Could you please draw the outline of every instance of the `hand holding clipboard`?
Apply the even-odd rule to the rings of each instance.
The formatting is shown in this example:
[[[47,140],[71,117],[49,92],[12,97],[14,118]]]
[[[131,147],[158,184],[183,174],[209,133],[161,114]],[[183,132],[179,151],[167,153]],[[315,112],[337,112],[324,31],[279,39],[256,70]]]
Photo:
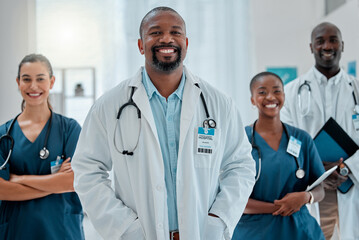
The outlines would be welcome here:
[[[332,168],[332,167],[336,167],[336,171],[335,171],[330,175],[328,177],[323,183],[324,188],[328,190],[335,190],[348,180],[348,176],[344,176],[339,173],[340,171],[340,164],[344,163],[343,162],[343,158],[342,157],[339,161],[333,162],[324,162],[323,160],[323,164],[326,170]]]
[[[350,137],[339,125],[333,118],[330,118],[325,124],[315,137],[314,140],[316,146],[319,154],[323,162],[337,162],[340,158],[346,159],[354,154],[359,148],[356,144]],[[349,177],[348,180],[341,184],[338,188],[339,192],[345,193],[349,191],[353,184],[352,180]]]

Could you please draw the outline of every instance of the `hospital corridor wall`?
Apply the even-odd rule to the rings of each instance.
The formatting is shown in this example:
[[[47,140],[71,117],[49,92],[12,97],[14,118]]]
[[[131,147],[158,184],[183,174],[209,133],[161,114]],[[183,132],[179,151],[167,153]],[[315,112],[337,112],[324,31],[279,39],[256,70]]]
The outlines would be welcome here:
[[[297,76],[304,73],[315,63],[309,49],[310,33],[313,27],[320,22],[327,21],[333,22],[341,29],[345,45],[344,51],[341,62],[343,68],[348,71],[348,64],[353,62],[357,69],[359,58],[359,0],[347,0],[345,4],[326,16],[324,10],[325,0],[305,0],[299,1],[289,0],[251,0],[249,9],[250,15],[250,31],[253,41],[251,46],[253,54],[250,72],[251,76],[270,67],[293,67],[297,69]],[[19,61],[27,54],[38,51],[36,35],[36,0],[0,0],[0,112],[0,124],[2,124],[20,112],[21,96],[17,88],[15,81]],[[238,103],[242,115],[252,117],[246,118],[245,125],[252,124],[257,113],[250,106]],[[99,239],[98,235],[87,218],[84,222],[86,239],[91,240]],[[238,86],[246,90],[240,92],[248,92],[248,84]],[[237,39],[231,39],[228,43],[236,44]],[[192,33],[192,38],[196,38],[196,34]],[[244,54],[239,51],[232,54]],[[249,79],[245,79],[245,83],[249,83]],[[160,3],[164,1],[151,1]],[[191,21],[186,23],[191,26]]]
[[[18,0],[14,1],[8,0],[0,0],[0,81],[0,126],[20,112],[20,107],[22,99],[17,87],[16,81],[17,67],[20,61],[25,55],[36,51],[36,40],[35,17],[35,8],[36,0]]]

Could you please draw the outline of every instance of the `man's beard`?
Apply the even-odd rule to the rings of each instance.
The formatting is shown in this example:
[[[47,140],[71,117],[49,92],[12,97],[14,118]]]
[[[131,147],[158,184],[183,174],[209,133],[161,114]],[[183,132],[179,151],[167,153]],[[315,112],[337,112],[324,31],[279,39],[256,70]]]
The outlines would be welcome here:
[[[153,64],[158,70],[165,72],[171,72],[179,67],[179,66],[181,62],[181,48],[176,46],[168,45],[165,46],[163,45],[159,46],[155,46],[151,48],[152,52],[152,56]],[[168,47],[175,48],[177,52],[177,57],[174,61],[170,62],[165,62],[159,61],[159,60],[156,55],[156,52],[157,48],[162,48],[164,47]]]

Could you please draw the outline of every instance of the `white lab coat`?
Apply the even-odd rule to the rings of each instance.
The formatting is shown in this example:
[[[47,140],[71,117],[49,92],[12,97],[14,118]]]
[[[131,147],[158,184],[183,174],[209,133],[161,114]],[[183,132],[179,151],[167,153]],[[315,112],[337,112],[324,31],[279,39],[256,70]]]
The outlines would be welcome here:
[[[72,162],[72,166],[75,174],[74,187],[79,196],[85,210],[94,226],[104,239],[147,240],[169,240],[167,200],[163,161],[155,123],[146,91],[142,83],[142,68],[135,77],[123,82],[96,101],[86,118]],[[181,240],[207,240],[230,239],[237,223],[244,209],[254,184],[255,164],[251,156],[251,147],[246,137],[239,113],[232,101],[205,82],[194,76],[185,67],[186,81],[184,88],[181,113],[177,174],[177,199],[179,231]],[[201,90],[205,97],[210,115],[217,123],[213,156],[196,154],[197,135],[198,127],[202,125],[206,115],[200,96]],[[137,87],[132,98],[141,111],[142,117],[140,121],[141,128],[137,146],[132,157],[118,152],[113,144],[115,140],[119,150],[133,148],[137,141],[139,126],[135,127],[138,120],[134,108],[126,108],[121,116],[121,127],[116,128],[116,116],[120,107],[128,101],[132,86]],[[107,173],[112,170],[114,174],[114,190]],[[221,218],[208,217],[209,212]],[[200,89],[193,84],[199,83]]]
[[[281,112],[281,117],[282,121],[307,131],[313,138],[329,118],[327,119],[324,118],[322,97],[320,91],[320,86],[315,79],[314,71],[313,67],[308,73],[289,83],[285,87],[285,94],[286,98],[284,106]],[[353,156],[347,159],[345,163],[347,164],[351,171],[350,178],[354,181],[354,186],[350,189],[348,193],[344,194],[337,190],[340,231],[341,240],[359,240],[359,229],[357,226],[359,219],[359,150]],[[350,81],[355,89],[356,100],[359,101],[359,89],[357,80],[352,78],[342,70],[342,76],[338,83],[339,93],[338,100],[335,111],[335,116],[332,116],[354,141],[359,145],[359,132],[355,130],[352,118],[354,106],[355,106],[352,94],[354,88],[349,85]],[[312,101],[311,99],[310,111],[307,116],[302,117],[300,113],[297,99],[299,86],[306,80],[310,82]],[[303,88],[303,92],[308,90]]]

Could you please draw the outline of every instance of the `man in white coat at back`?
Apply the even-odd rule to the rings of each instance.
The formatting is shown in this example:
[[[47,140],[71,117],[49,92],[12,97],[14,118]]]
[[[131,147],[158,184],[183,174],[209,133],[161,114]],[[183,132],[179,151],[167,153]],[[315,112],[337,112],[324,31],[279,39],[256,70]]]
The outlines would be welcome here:
[[[251,148],[245,135],[239,112],[232,101],[205,82],[193,75],[183,64],[188,44],[185,23],[181,16],[171,8],[159,7],[150,11],[141,22],[138,46],[141,54],[145,56],[145,64],[133,78],[124,81],[104,95],[93,105],[84,124],[72,163],[75,176],[74,187],[93,225],[104,239],[147,240],[209,240],[230,239],[237,223],[244,209],[254,184],[255,164],[251,156]],[[114,190],[107,173],[113,169]]]
[[[359,93],[358,82],[347,74],[339,65],[341,54],[344,49],[344,44],[341,33],[337,26],[328,22],[324,22],[316,26],[312,31],[310,47],[315,59],[315,65],[306,74],[291,82],[285,86],[286,101],[281,113],[281,120],[307,131],[313,138],[331,116],[337,122],[356,143],[359,144],[359,136],[358,125],[352,119],[358,117],[359,112],[355,112],[355,107],[358,103],[359,99]],[[325,192],[326,196],[319,204],[321,227],[327,240],[332,238],[335,225],[337,225],[340,237],[336,237],[342,240],[355,240],[359,239],[359,229],[357,225],[359,221],[359,150],[354,155],[350,157],[342,164],[340,159],[333,163],[326,162],[322,159],[325,168],[328,169],[335,165],[340,165],[341,172],[334,172],[328,179],[324,181]],[[344,194],[340,192],[337,188],[342,183],[349,178],[355,183],[348,192]],[[308,97],[308,85],[310,86],[311,92],[311,101]],[[301,101],[299,103],[298,94],[300,88]]]

